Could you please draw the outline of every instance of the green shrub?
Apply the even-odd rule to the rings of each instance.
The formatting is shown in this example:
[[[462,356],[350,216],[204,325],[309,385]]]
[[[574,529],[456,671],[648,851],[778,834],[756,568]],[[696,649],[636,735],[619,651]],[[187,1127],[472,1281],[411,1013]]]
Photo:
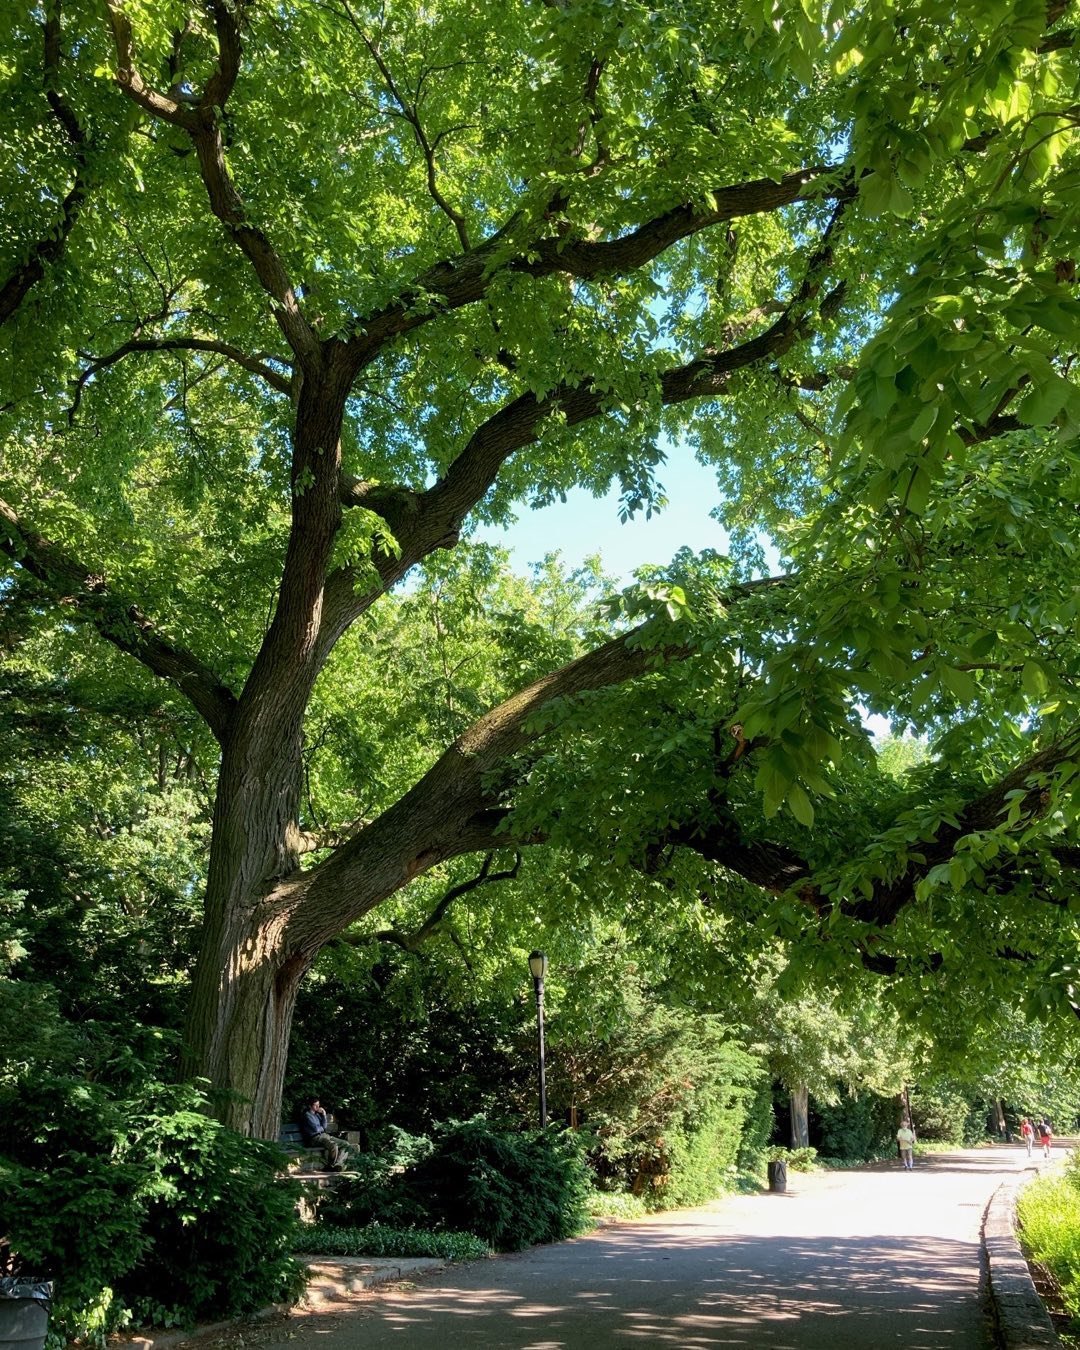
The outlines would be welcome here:
[[[431,1155],[405,1173],[402,1182],[440,1226],[466,1227],[499,1250],[517,1250],[534,1244],[561,1240],[587,1228],[588,1174],[576,1136],[554,1130],[509,1132],[494,1129],[478,1117],[469,1121],[436,1127]]]
[[[774,1115],[771,1084],[765,1073],[759,1073],[754,1080],[752,1092],[747,1099],[737,1157],[737,1165],[740,1173],[750,1177],[761,1173],[768,1154],[768,1142],[774,1126]]]
[[[362,1177],[340,1186],[340,1196],[320,1209],[320,1218],[334,1225],[354,1227],[378,1222],[395,1228],[458,1229],[465,1227],[497,1250],[515,1250],[538,1243],[558,1240],[583,1230],[587,1223],[588,1173],[576,1137],[555,1131],[501,1131],[479,1118],[436,1126],[422,1147],[415,1137],[395,1138],[393,1152],[383,1157],[362,1159]],[[415,1159],[408,1167],[388,1162],[406,1148]]]
[[[295,1186],[275,1179],[281,1155],[275,1147],[242,1138],[201,1113],[205,1102],[198,1090],[147,1084],[136,1096],[118,1100],[99,1084],[44,1078],[33,1093],[26,1085],[5,1095],[10,1114],[0,1159],[0,1232],[7,1236],[14,1268],[47,1276],[57,1283],[52,1326],[61,1337],[103,1346],[106,1333],[139,1320],[164,1325],[190,1324],[200,1317],[241,1313],[299,1290],[300,1270],[289,1254],[293,1227]]]
[[[791,1171],[811,1172],[821,1170],[817,1161],[817,1150],[811,1147],[795,1149],[772,1147],[767,1151],[767,1161],[783,1161]]]
[[[117,1302],[111,1286],[135,1264],[147,1244],[140,1225],[140,1206],[137,1195],[142,1178],[142,1170],[117,1163],[108,1155],[72,1151],[60,1153],[48,1170],[24,1166],[0,1156],[0,1228],[12,1246],[5,1263],[19,1272],[51,1278],[56,1286],[52,1325],[68,1336],[103,1345],[105,1333],[125,1324],[130,1317],[122,1302]]]
[[[118,1156],[125,1130],[125,1112],[102,1085],[44,1073],[35,1086],[8,1080],[0,1094],[5,1126],[0,1159],[0,1231],[9,1245],[6,1263],[16,1272],[42,1275],[57,1283],[52,1325],[63,1334],[101,1344],[106,1332],[124,1324],[130,1315],[113,1293],[113,1286],[139,1260],[148,1242],[141,1225],[145,1169]]]
[[[820,1142],[819,1155],[832,1160],[859,1162],[895,1154],[899,1115],[895,1099],[867,1092],[845,1096],[832,1105],[815,1103]]]
[[[179,1110],[166,1115],[146,1115],[134,1122],[123,1152],[144,1169],[142,1233],[147,1241],[142,1255],[117,1286],[140,1323],[167,1326],[244,1313],[300,1293],[302,1275],[289,1253],[297,1223],[294,1209],[299,1187],[276,1176],[281,1157],[276,1146],[244,1138],[195,1110]]]
[[[587,1208],[589,1216],[595,1220],[609,1219],[619,1221],[632,1220],[644,1216],[648,1211],[645,1201],[641,1197],[625,1192],[593,1191],[589,1198]]]
[[[455,1261],[477,1260],[489,1256],[492,1249],[473,1233],[450,1231],[431,1231],[413,1227],[395,1228],[376,1223],[360,1227],[342,1227],[321,1223],[316,1225],[304,1227],[293,1240],[293,1252],[306,1254],[384,1257],[432,1257]]]
[[[761,1143],[756,1111],[763,1072],[760,1060],[733,1042],[727,1025],[716,1015],[696,1014],[658,1004],[630,971],[615,991],[614,1014],[604,1036],[597,1033],[592,983],[580,985],[589,992],[588,1005],[580,1010],[576,1037],[564,1036],[552,1060],[574,1065],[572,1080],[561,1087],[565,1096],[583,1106],[596,1184],[604,1190],[624,1189],[641,1196],[650,1209],[696,1204],[733,1187],[748,1132],[752,1149]],[[551,1080],[554,1091],[559,1081],[557,1071]]]
[[[684,1112],[670,1124],[660,1145],[663,1172],[649,1189],[647,1202],[655,1208],[675,1208],[705,1203],[731,1187],[735,1177],[744,1107],[742,1094],[731,1090],[730,1085],[711,1085],[689,1097]]]
[[[1073,1158],[1065,1176],[1041,1176],[1021,1190],[1017,1207],[1021,1228],[1020,1237],[1025,1253],[1051,1272],[1059,1288],[1066,1309],[1074,1321],[1080,1321],[1080,1173]]]
[[[423,1227],[428,1220],[427,1210],[422,1197],[412,1188],[402,1183],[401,1177],[432,1154],[433,1146],[430,1137],[412,1135],[396,1127],[390,1127],[380,1135],[378,1152],[351,1154],[349,1161],[350,1176],[342,1178],[336,1187],[319,1196],[316,1204],[319,1221],[329,1225],[356,1226],[380,1223],[399,1228]]]
[[[945,1081],[921,1086],[910,1093],[911,1107],[916,1133],[921,1142],[937,1142],[952,1145],[958,1145],[987,1137],[985,1106],[981,1103],[978,1108],[978,1128],[973,1132],[969,1122],[971,1107],[968,1098],[957,1088]]]

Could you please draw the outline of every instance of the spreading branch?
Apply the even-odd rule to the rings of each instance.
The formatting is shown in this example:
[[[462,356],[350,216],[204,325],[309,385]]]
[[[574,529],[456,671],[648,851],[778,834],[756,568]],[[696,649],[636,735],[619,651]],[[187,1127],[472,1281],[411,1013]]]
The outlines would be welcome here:
[[[33,286],[43,278],[48,267],[56,263],[62,255],[88,193],[89,183],[87,164],[88,137],[60,87],[61,45],[61,0],[49,0],[43,24],[43,77],[45,93],[54,119],[71,147],[75,166],[73,181],[61,204],[59,218],[49,231],[26,248],[24,258],[0,285],[0,324],[6,323],[17,310]]]
[[[346,629],[388,589],[431,552],[456,545],[464,521],[494,484],[501,468],[514,453],[539,440],[546,422],[556,414],[568,429],[605,413],[610,398],[590,381],[574,386],[561,386],[542,399],[529,392],[510,401],[477,428],[441,480],[425,491],[371,484],[343,474],[340,493],[343,507],[362,506],[383,516],[400,549],[393,554],[376,551],[371,561],[378,579],[375,585],[356,588],[352,572],[345,568],[327,578],[319,638],[320,648],[328,651]],[[783,353],[800,337],[803,328],[786,312],[765,332],[735,348],[705,354],[656,376],[661,403],[666,406],[730,394],[732,374]],[[642,399],[650,392],[643,380]]]
[[[477,720],[443,754],[433,766],[401,799],[327,858],[280,890],[281,904],[290,912],[289,927],[295,943],[312,951],[386,898],[371,887],[373,865],[392,856],[394,867],[385,873],[388,896],[438,863],[469,853],[536,842],[540,840],[492,837],[505,816],[493,794],[492,778],[517,752],[543,734],[542,710],[553,703],[631,680],[666,661],[686,656],[689,649],[673,643],[653,645],[648,623],[609,642],[527,686]]]
[[[374,586],[357,588],[349,570],[328,578],[319,641],[327,652],[347,628],[386,590],[433,550],[455,546],[465,519],[489,491],[509,456],[540,439],[546,422],[556,414],[568,429],[605,413],[610,397],[591,379],[573,386],[561,385],[543,398],[530,392],[512,399],[477,428],[441,479],[421,494],[406,488],[367,483],[343,474],[339,482],[342,506],[363,506],[383,517],[399,547],[395,553],[375,551],[371,560],[380,581]],[[732,376],[743,369],[776,359],[812,332],[810,307],[820,289],[822,275],[832,262],[832,241],[852,192],[850,185],[838,197],[826,229],[807,262],[806,273],[792,295],[761,310],[777,316],[765,331],[743,342],[718,350],[708,349],[692,361],[641,380],[642,402],[658,388],[660,404],[667,406],[730,394]]]
[[[448,889],[440,899],[426,920],[413,933],[404,933],[396,928],[380,931],[374,935],[376,939],[392,943],[407,951],[416,952],[438,928],[455,901],[485,885],[515,879],[519,872],[523,855],[517,851],[512,867],[496,872],[491,871],[495,855],[492,851],[485,855],[480,871],[475,877]]]
[[[955,814],[955,823],[941,823],[931,837],[914,843],[909,851],[914,855],[904,871],[893,880],[875,882],[872,896],[841,902],[840,911],[847,917],[880,928],[888,928],[915,898],[917,886],[934,867],[951,860],[961,840],[974,833],[1000,827],[1019,794],[1019,827],[1026,827],[1047,805],[1045,778],[1080,752],[1080,730],[1030,756]],[[793,849],[767,841],[746,841],[730,815],[717,814],[711,823],[680,826],[666,833],[663,841],[686,847],[764,890],[777,895],[792,892],[822,917],[831,912],[834,902],[816,883],[810,863]],[[1009,854],[1002,866],[1015,865]]]
[[[72,403],[67,412],[69,423],[73,421],[80,405],[86,384],[99,373],[131,355],[150,352],[194,351],[219,355],[258,376],[279,393],[289,394],[292,386],[291,379],[282,374],[259,356],[248,354],[231,344],[213,339],[175,336],[169,337],[131,339],[110,353],[97,357],[84,353],[79,353],[88,362],[74,383]]]
[[[157,92],[143,78],[135,62],[131,24],[118,0],[107,0],[117,62],[116,80],[123,92],[152,117],[183,129],[192,140],[212,211],[251,264],[260,283],[272,300],[275,320],[304,369],[316,370],[321,358],[321,343],[303,314],[285,265],[265,233],[248,219],[246,207],[229,173],[223,133],[224,110],[238,75],[242,51],[240,22],[245,0],[233,6],[221,0],[210,0],[218,38],[218,62],[198,100],[181,99]]]
[[[633,273],[675,244],[719,223],[745,216],[769,213],[801,200],[819,201],[851,196],[851,186],[834,166],[824,165],[789,173],[780,180],[762,179],[716,189],[709,205],[684,204],[650,220],[629,233],[608,241],[560,236],[530,240],[518,250],[507,245],[513,222],[467,253],[439,263],[417,278],[398,299],[372,314],[355,319],[348,327],[348,347],[356,374],[372,362],[390,341],[418,328],[445,313],[484,299],[496,275],[507,271],[539,278],[558,274],[584,281]]]
[[[233,693],[189,650],[164,638],[149,618],[135,605],[112,591],[106,579],[68,557],[61,548],[27,528],[10,506],[0,500],[0,549],[41,585],[53,601],[66,607],[68,612],[91,625],[106,640],[179,689],[202,717],[220,742],[226,739],[236,701]]]

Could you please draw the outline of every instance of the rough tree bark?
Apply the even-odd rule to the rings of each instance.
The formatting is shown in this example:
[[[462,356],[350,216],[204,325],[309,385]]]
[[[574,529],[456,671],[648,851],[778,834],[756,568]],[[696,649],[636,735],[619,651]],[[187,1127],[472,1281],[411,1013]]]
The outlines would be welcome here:
[[[803,1084],[791,1089],[790,1094],[791,1134],[791,1148],[798,1149],[809,1147],[808,1115],[808,1088]]]

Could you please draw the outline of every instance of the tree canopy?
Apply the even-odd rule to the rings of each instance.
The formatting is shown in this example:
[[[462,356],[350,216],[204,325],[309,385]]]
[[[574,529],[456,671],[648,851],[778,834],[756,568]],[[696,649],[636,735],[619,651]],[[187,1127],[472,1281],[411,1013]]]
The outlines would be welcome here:
[[[548,845],[723,915],[725,931],[802,943],[824,974],[860,965],[906,979],[915,1003],[973,976],[1042,1010],[1069,1007],[1075,954],[1077,675],[1077,254],[1080,211],[1075,3],[1040,0],[889,0],[885,3],[526,0],[493,14],[461,1],[260,5],[252,0],[53,0],[0,18],[6,121],[0,143],[0,519],[9,670],[33,705],[74,721],[159,706],[212,809],[202,931],[185,1034],[184,1069],[211,1079],[228,1120],[255,1134],[275,1134],[296,985],[324,943],[428,874],[442,879],[464,855]],[[522,601],[484,636],[476,616],[498,588],[469,531],[578,486],[619,489],[627,512],[660,506],[663,445],[714,464],[731,556],[676,557],[586,622],[524,622]],[[899,783],[873,759],[863,718],[872,711],[930,738],[931,757]],[[405,635],[433,586],[434,641]],[[422,563],[429,579],[388,597]]]

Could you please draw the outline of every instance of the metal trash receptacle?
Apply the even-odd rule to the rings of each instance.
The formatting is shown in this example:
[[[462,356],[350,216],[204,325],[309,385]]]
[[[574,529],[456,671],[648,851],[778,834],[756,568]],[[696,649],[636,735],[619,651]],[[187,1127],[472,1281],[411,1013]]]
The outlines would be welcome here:
[[[787,1163],[782,1160],[768,1162],[768,1179],[769,1191],[775,1193],[785,1193],[787,1181]]]
[[[52,1282],[26,1277],[2,1277],[0,1281],[0,1350],[44,1350],[52,1298]]]

